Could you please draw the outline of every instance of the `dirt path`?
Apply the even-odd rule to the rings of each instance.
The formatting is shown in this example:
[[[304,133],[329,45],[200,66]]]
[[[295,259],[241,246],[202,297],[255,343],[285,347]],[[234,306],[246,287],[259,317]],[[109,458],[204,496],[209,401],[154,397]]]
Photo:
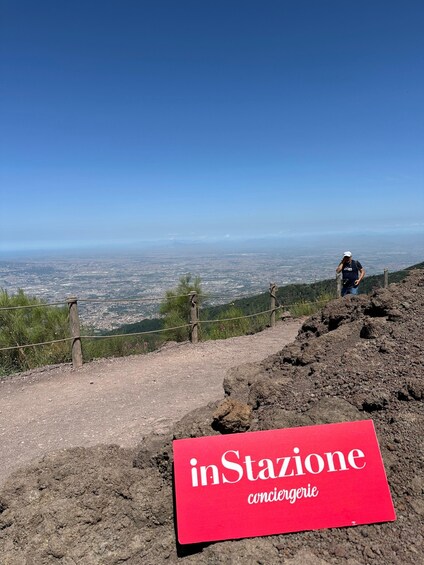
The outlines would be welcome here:
[[[301,324],[300,320],[287,320],[258,334],[197,344],[171,344],[159,351],[145,355],[90,362],[77,371],[67,366],[21,375],[0,382],[0,451],[1,455],[0,484],[15,469],[48,452],[73,446],[87,446],[102,443],[115,443],[127,447],[136,445],[142,436],[153,431],[162,432],[189,411],[223,396],[222,382],[229,368],[249,362],[260,361],[279,350],[294,339]]]

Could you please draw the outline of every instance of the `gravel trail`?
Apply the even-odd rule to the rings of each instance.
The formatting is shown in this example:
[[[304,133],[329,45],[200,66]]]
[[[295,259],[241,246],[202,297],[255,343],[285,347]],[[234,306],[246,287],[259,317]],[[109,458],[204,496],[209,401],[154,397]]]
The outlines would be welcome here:
[[[145,433],[164,431],[189,411],[223,397],[222,381],[230,368],[246,363],[260,361],[282,349],[284,345],[293,341],[303,320],[287,320],[254,335],[200,343],[196,345],[171,343],[160,350],[146,355],[101,360],[85,364],[80,370],[73,370],[71,366],[65,365],[18,375],[0,382],[0,451],[1,455],[0,484],[14,470],[51,451],[70,447],[112,443],[125,447],[134,447]]]

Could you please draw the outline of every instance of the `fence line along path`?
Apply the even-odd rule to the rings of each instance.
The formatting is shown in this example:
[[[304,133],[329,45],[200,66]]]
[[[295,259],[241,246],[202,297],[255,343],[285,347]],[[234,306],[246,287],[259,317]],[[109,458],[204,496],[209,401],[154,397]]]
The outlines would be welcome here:
[[[0,482],[4,481],[12,471],[50,451],[76,446],[87,446],[102,443],[116,443],[123,446],[135,446],[146,433],[163,432],[190,410],[223,397],[222,381],[230,368],[250,362],[257,362],[280,350],[294,339],[302,323],[300,319],[288,319],[254,335],[197,343],[168,344],[160,350],[145,355],[101,360],[88,363],[76,370],[69,365],[19,375],[0,381],[0,451],[2,455],[0,470]]]

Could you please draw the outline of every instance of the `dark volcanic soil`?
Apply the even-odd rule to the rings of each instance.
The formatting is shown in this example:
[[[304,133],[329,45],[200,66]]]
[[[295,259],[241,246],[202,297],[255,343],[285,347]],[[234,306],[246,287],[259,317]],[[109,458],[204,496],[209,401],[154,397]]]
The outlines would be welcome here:
[[[146,437],[136,450],[105,446],[64,450],[47,456],[39,462],[14,474],[6,483],[0,495],[0,563],[22,565],[67,564],[156,564],[161,563],[326,565],[403,565],[424,563],[423,523],[424,519],[424,345],[422,340],[424,316],[424,271],[414,271],[403,283],[363,296],[335,300],[305,322],[295,342],[261,363],[234,368],[224,382],[226,398],[191,412],[175,425],[171,434]],[[308,425],[370,418],[374,421],[397,515],[396,522],[224,542],[182,549],[176,546],[173,517],[172,472],[172,439],[177,438]]]

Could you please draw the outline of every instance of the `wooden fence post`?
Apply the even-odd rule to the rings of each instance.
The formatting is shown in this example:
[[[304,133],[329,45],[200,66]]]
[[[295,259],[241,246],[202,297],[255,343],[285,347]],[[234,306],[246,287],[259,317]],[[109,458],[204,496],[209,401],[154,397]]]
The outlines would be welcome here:
[[[80,326],[77,304],[77,297],[70,297],[67,299],[69,310],[69,315],[70,329],[71,337],[73,338],[72,343],[72,362],[74,368],[78,368],[82,367],[83,363],[82,349],[81,345]]]
[[[276,295],[277,287],[275,283],[270,283],[270,289],[269,287],[270,297],[270,311],[271,309],[270,318],[270,323],[271,327],[275,327],[275,314],[276,308],[275,310],[276,302]]]
[[[191,292],[189,296],[190,304],[190,322],[191,326],[190,331],[190,339],[191,343],[196,344],[198,341],[198,319],[197,296],[197,292]]]
[[[388,268],[384,269],[384,288],[388,288],[388,269],[386,269]]]
[[[337,293],[337,297],[341,297],[342,283],[342,275],[341,273],[337,273],[336,276],[336,283]]]

